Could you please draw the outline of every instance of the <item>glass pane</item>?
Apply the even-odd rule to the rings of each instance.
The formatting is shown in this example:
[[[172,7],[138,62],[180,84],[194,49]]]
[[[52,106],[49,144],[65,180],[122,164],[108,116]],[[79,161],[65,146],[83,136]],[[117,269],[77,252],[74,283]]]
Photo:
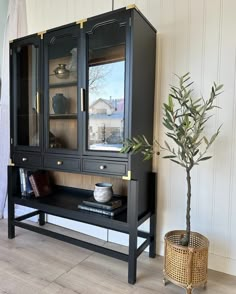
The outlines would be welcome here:
[[[49,51],[49,101],[49,148],[56,148],[77,149],[77,74],[77,40],[70,35],[65,37],[54,39],[50,42]]]
[[[88,149],[93,150],[114,151],[118,151],[121,149],[124,138],[124,91],[125,69],[125,27],[120,27],[117,23],[98,28],[93,35],[89,35],[89,48],[88,95],[89,102],[88,119]]]
[[[28,45],[21,47],[17,48],[17,76],[18,80],[17,85],[17,145],[34,146],[39,146],[39,103],[37,94],[38,88],[38,48],[33,45]]]

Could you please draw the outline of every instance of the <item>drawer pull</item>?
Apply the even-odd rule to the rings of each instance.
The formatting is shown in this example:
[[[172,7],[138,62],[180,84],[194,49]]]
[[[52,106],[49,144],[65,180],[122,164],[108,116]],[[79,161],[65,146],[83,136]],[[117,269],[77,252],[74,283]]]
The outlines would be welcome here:
[[[27,160],[26,156],[25,158],[24,156],[22,159],[23,162],[26,162]]]
[[[63,161],[57,161],[57,165],[59,166],[63,164]]]
[[[106,168],[106,166],[105,165],[101,165],[99,168],[101,169],[99,170],[102,170]]]

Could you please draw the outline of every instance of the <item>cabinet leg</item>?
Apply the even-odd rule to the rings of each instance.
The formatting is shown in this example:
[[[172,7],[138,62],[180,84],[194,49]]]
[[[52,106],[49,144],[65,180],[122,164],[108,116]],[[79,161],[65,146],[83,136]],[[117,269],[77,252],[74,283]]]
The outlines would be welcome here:
[[[156,254],[156,183],[156,174],[154,173],[150,173],[149,176],[149,190],[148,192],[150,196],[150,204],[149,202],[150,208],[152,213],[150,219],[150,237],[149,256],[151,258],[155,258]]]
[[[40,212],[39,215],[39,220],[38,221],[40,226],[46,225],[45,224],[45,213],[44,212]]]
[[[156,216],[157,215],[153,214],[150,219],[150,234],[151,240],[149,248],[149,257],[151,258],[155,258],[156,254]]]
[[[131,284],[135,284],[136,280],[137,264],[137,258],[136,254],[137,250],[137,232],[136,234],[134,233],[135,234],[130,234],[129,239],[129,251],[128,268],[128,282]]]
[[[15,227],[11,220],[8,218],[8,239],[12,239],[15,238]]]
[[[133,180],[131,180],[128,187],[128,222],[130,226],[129,235],[129,247],[128,268],[128,283],[133,284],[135,284],[136,280],[137,264],[137,246],[138,218],[138,182]]]
[[[12,181],[13,175],[12,177],[13,172],[12,171],[12,167],[9,166],[8,169],[8,238],[11,239],[15,238],[15,227],[14,223],[15,213],[15,206],[12,195],[13,194],[12,191],[13,184]]]

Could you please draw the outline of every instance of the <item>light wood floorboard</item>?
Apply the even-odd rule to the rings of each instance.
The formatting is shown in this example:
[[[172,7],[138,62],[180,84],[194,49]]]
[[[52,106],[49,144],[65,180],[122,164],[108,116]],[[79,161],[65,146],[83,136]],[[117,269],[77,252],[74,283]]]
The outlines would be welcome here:
[[[131,285],[127,283],[127,263],[105,256],[44,236],[18,228],[16,228],[16,238],[12,240],[7,240],[7,222],[1,219],[0,224],[0,294],[92,294],[108,294],[112,293],[123,294],[178,294],[185,293],[185,290],[178,287],[170,283],[165,288],[162,283],[162,268],[163,258],[159,256],[151,260],[145,252],[138,258],[137,275],[137,281],[135,285]],[[197,289],[193,292],[197,294],[203,293],[208,294],[236,294],[236,277],[209,270],[208,290]],[[125,247],[110,243],[65,229],[47,224],[46,226],[52,228],[56,231],[75,237],[124,252],[128,250]]]

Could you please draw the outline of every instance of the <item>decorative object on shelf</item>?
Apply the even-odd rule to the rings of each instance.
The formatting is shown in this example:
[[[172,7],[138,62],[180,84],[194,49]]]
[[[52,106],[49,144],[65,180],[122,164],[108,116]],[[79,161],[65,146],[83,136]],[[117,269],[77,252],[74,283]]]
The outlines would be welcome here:
[[[72,54],[70,63],[68,64],[68,68],[70,72],[74,78],[77,78],[77,48],[73,48],[70,52]]]
[[[96,201],[103,203],[107,202],[111,199],[113,195],[112,184],[108,183],[96,183],[95,186],[94,193],[94,197]]]
[[[168,232],[165,236],[164,277],[164,284],[168,280],[179,286],[185,288],[187,294],[192,293],[192,289],[202,285],[206,288],[207,280],[208,250],[209,242],[206,237],[191,231],[190,215],[191,205],[191,178],[190,173],[193,167],[203,161],[210,159],[213,156],[205,156],[208,150],[218,136],[220,131],[220,126],[210,139],[207,139],[204,133],[206,122],[212,117],[208,112],[217,107],[215,104],[216,98],[221,92],[223,85],[217,85],[214,83],[211,89],[210,98],[206,100],[202,97],[195,99],[192,96],[193,91],[189,73],[179,77],[179,86],[171,86],[168,102],[163,104],[163,124],[168,130],[166,136],[178,146],[174,148],[166,141],[164,141],[165,147],[161,146],[158,141],[150,143],[144,135],[126,140],[121,152],[128,153],[126,152],[136,153],[140,152],[144,155],[144,159],[148,160],[152,158],[154,154],[161,154],[153,148],[157,145],[159,149],[170,153],[162,158],[167,158],[185,169],[187,177],[187,198],[186,221],[186,231],[174,231]]]
[[[55,114],[63,114],[67,113],[68,107],[68,98],[67,98],[61,93],[56,93],[55,96],[52,97],[52,106]]]
[[[49,132],[49,147],[52,148],[62,148],[62,144],[61,144],[56,136],[51,132]]]
[[[66,68],[66,64],[58,64],[58,66],[54,71],[55,74],[57,78],[62,79],[67,79],[69,77],[70,71]]]

